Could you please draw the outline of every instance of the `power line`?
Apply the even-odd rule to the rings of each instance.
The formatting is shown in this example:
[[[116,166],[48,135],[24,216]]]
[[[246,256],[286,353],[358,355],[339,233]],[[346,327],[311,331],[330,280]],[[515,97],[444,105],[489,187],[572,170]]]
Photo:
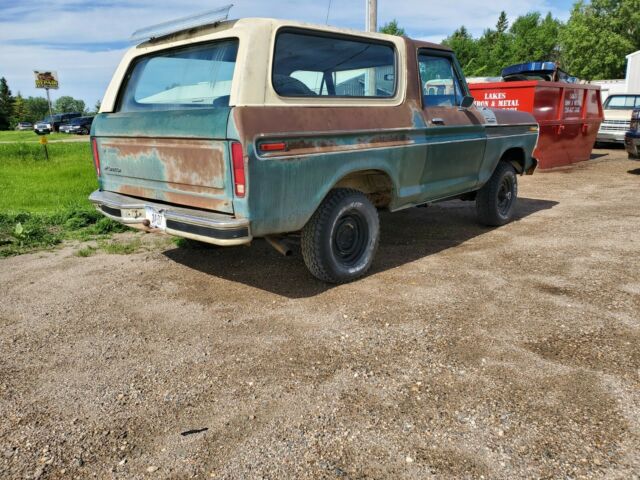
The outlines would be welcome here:
[[[332,0],[329,0],[328,5],[326,17],[325,24],[329,25],[328,24],[329,16],[330,15],[330,11]]]

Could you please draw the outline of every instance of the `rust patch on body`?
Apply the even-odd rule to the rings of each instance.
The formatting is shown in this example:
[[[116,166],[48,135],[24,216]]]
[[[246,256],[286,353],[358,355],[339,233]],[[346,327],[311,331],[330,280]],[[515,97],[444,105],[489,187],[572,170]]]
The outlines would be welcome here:
[[[154,198],[155,194],[154,190],[144,188],[130,185],[119,185],[115,191],[124,195],[128,195],[133,197],[142,198]]]
[[[362,130],[409,129],[413,127],[412,109],[405,103],[398,106],[327,107],[307,107],[303,106],[271,107],[236,107],[233,112],[236,123],[245,140],[249,142],[259,134],[275,134],[285,132],[307,132],[328,133],[345,132]]]
[[[114,149],[119,164],[130,160],[150,163],[148,170],[150,175],[161,176],[164,178],[151,178],[178,185],[198,186],[220,188],[224,186],[225,171],[224,152],[224,143],[208,140],[176,139],[118,138],[116,139],[106,139],[101,142],[102,147],[108,149]],[[122,168],[126,176],[128,165],[124,164]]]
[[[228,212],[231,204],[230,200],[225,200],[210,198],[212,197],[197,196],[176,192],[166,191],[163,196],[165,201],[173,204],[186,205],[190,207],[217,211]]]
[[[351,142],[339,143],[335,140],[323,139],[318,140],[302,139],[295,139],[286,141],[287,149],[283,151],[265,152],[261,153],[261,157],[280,157],[331,153],[360,150],[379,148],[387,148],[410,145],[416,142],[406,134],[400,134],[398,135],[378,135],[370,137],[363,137],[355,139]]]
[[[178,205],[184,205],[207,210],[222,211],[228,211],[230,206],[230,201],[211,198],[212,197],[198,196],[168,191],[160,191],[128,185],[120,185],[115,191],[122,194],[143,199],[150,199]]]

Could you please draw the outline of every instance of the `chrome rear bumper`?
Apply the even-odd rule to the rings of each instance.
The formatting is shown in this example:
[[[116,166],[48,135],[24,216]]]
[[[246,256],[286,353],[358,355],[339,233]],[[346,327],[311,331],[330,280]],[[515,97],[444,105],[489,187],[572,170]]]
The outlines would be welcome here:
[[[97,190],[90,195],[89,199],[100,213],[113,220],[146,231],[156,231],[213,244],[224,246],[229,246],[249,243],[252,239],[249,220],[218,213],[188,208],[178,207],[135,198],[111,192]],[[149,218],[150,212],[156,212],[162,215],[163,221],[162,226],[152,227]]]

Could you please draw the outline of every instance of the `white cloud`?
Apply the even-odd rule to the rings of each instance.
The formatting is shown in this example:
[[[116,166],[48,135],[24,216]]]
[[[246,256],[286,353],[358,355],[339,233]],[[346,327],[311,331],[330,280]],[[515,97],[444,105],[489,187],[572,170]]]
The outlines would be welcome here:
[[[198,13],[206,8],[201,1],[189,0],[179,2],[177,7],[175,0],[97,0],[90,2],[75,0],[50,0],[45,6],[18,2],[4,6],[0,12],[0,76],[5,76],[14,92],[20,91],[24,95],[42,95],[33,86],[32,70],[37,69],[58,70],[62,88],[53,95],[70,95],[83,99],[90,107],[102,95],[123,52],[130,34],[136,29],[193,13]],[[480,35],[484,29],[494,26],[500,11],[505,10],[511,19],[530,11],[550,12],[565,20],[569,12],[554,8],[552,0],[497,0],[482,3],[475,0],[458,0],[451,2],[416,0],[393,1],[379,0],[379,24],[395,18],[411,37],[438,42],[463,24],[473,35]],[[316,23],[324,23],[329,1],[295,0],[237,0],[231,14],[233,18],[256,16],[296,19]],[[338,1],[333,0],[329,18],[329,24],[359,29],[364,27],[365,0]]]
[[[52,100],[64,94],[83,99],[88,107],[92,107],[101,98],[118,63],[125,50],[116,50],[96,52],[91,52],[76,50],[55,50],[51,49],[21,46],[13,46],[9,48],[4,47],[0,55],[1,75],[5,76],[14,94],[19,91],[24,96],[44,96],[44,91],[34,88],[33,70],[53,70],[58,72],[61,89],[51,91]],[[5,71],[5,65],[11,66]]]

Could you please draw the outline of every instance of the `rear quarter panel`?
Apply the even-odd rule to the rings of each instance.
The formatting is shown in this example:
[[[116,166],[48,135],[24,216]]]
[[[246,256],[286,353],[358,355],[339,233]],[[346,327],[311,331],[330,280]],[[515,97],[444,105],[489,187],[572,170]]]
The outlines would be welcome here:
[[[484,157],[479,174],[479,185],[482,185],[488,181],[500,160],[509,149],[517,149],[521,151],[524,157],[525,165],[525,171],[536,163],[532,155],[538,139],[537,122],[531,114],[524,112],[505,110],[495,110],[496,125],[486,125],[487,141]],[[535,132],[531,129],[535,127]]]
[[[413,117],[411,105],[405,104],[397,107],[338,108],[244,107],[236,108],[233,113],[235,134],[244,144],[247,159],[248,179],[248,197],[244,200],[235,199],[236,214],[249,216],[254,236],[300,230],[332,187],[350,173],[372,170],[385,173],[391,179],[394,191],[391,209],[400,207],[420,195],[419,187],[426,151],[424,131],[420,128],[418,117]],[[257,151],[256,146],[266,139],[270,141],[287,140],[288,152],[266,154]]]

